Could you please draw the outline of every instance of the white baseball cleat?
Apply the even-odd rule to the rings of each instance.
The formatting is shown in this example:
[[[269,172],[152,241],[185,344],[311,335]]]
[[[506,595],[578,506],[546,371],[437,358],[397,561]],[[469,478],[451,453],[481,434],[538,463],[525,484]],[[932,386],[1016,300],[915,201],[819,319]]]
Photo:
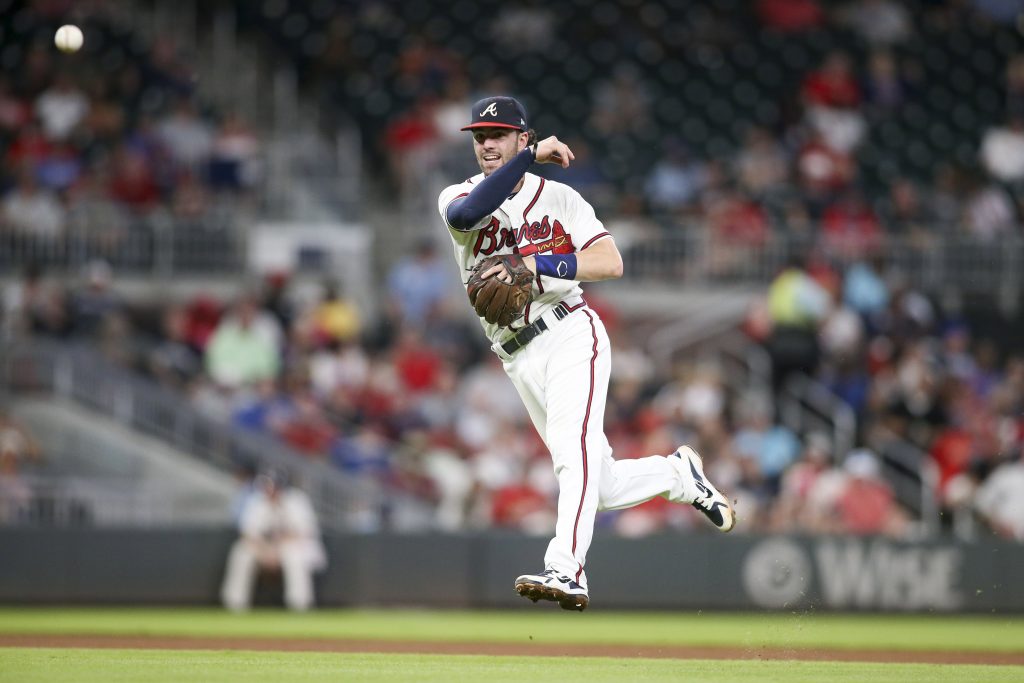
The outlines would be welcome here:
[[[681,446],[672,457],[680,459],[677,465],[685,482],[684,490],[693,498],[690,503],[701,512],[722,532],[729,532],[734,528],[736,519],[734,511],[727,498],[717,490],[707,478],[702,469],[702,460],[695,450],[688,446]]]
[[[553,569],[546,569],[535,575],[520,575],[515,582],[515,590],[520,596],[528,598],[535,602],[542,599],[557,602],[563,609],[583,611],[589,605],[589,597],[586,590],[568,576],[560,575]]]

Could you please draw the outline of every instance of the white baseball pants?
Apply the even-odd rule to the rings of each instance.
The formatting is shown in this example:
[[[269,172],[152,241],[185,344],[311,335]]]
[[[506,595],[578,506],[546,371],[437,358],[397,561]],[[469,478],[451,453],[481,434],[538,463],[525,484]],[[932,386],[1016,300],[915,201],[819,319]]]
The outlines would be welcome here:
[[[550,452],[559,486],[556,530],[545,554],[545,566],[571,577],[586,589],[587,583],[584,568],[588,549],[592,541],[595,516],[598,511],[632,507],[658,496],[676,500],[683,496],[681,474],[666,456],[655,455],[639,459],[615,460],[602,427],[611,367],[610,344],[603,323],[593,310],[583,306],[560,321],[550,312],[543,317],[550,328],[511,356],[503,356],[505,370],[518,390],[536,428]]]
[[[314,606],[314,589],[313,576],[315,569],[309,559],[308,541],[300,540],[284,540],[277,545],[284,586],[284,598],[286,606],[290,609],[298,611],[308,610]],[[228,608],[235,611],[249,609],[251,602],[255,579],[260,568],[258,557],[251,543],[244,538],[236,541],[233,545],[229,555],[221,591],[222,603]]]

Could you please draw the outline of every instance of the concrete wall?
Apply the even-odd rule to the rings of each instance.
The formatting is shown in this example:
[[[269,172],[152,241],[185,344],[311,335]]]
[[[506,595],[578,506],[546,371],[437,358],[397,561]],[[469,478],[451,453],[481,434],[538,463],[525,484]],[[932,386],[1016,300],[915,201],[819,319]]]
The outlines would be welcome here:
[[[592,607],[619,609],[791,609],[921,611],[1024,612],[1024,583],[1019,578],[1024,562],[1024,545],[989,541],[973,544],[949,542],[897,543],[881,539],[723,536],[700,534],[662,536],[638,540],[597,536],[588,561]],[[0,603],[215,604],[226,555],[235,534],[227,529],[107,529],[77,530],[1,529],[0,540]],[[318,601],[324,605],[413,605],[451,607],[523,607],[529,604],[517,597],[511,587],[517,574],[539,570],[546,540],[510,534],[490,533],[475,535],[333,535],[326,537],[331,566],[318,580]],[[263,586],[264,599],[273,600],[273,584]]]

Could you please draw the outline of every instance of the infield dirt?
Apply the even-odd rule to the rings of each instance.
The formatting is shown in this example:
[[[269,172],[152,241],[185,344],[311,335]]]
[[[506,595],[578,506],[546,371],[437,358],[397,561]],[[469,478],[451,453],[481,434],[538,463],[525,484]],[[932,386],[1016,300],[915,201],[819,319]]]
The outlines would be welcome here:
[[[274,638],[94,635],[32,635],[0,634],[0,647],[49,647],[72,648],[273,651],[293,652],[396,653],[534,656],[621,657],[683,659],[779,660],[873,662],[891,663],[1024,665],[1024,653],[969,651],[948,651],[817,648],[686,646],[593,645],[534,643],[471,643],[392,640],[364,640],[313,638]]]

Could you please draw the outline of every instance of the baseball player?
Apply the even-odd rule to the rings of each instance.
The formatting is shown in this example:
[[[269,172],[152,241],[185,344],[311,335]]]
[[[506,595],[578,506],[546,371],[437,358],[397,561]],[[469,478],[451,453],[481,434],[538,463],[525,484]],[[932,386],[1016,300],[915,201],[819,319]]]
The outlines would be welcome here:
[[[314,606],[314,574],[327,566],[327,559],[314,510],[307,494],[299,489],[285,486],[279,473],[268,473],[256,477],[253,492],[247,498],[240,512],[238,524],[241,535],[230,551],[221,591],[222,602],[231,610],[240,611],[249,608],[256,577],[261,568],[280,570],[283,578],[286,604],[292,610],[308,610]]]
[[[485,97],[473,105],[470,123],[461,129],[472,132],[474,154],[482,173],[442,191],[437,205],[451,236],[458,265],[465,272],[489,255],[515,253],[534,276],[531,299],[520,317],[504,328],[481,319],[486,334],[525,404],[535,426],[551,454],[559,488],[555,535],[546,549],[543,572],[518,576],[514,588],[523,597],[556,601],[566,610],[584,610],[589,603],[588,584],[584,569],[597,511],[632,507],[658,496],[699,509],[719,530],[730,532],[736,520],[728,500],[705,477],[700,456],[686,445],[669,455],[616,461],[602,429],[611,364],[610,343],[601,319],[584,301],[579,283],[620,278],[623,266],[617,246],[589,204],[572,188],[527,172],[534,163],[557,163],[566,169],[575,158],[571,150],[554,135],[538,142],[522,105],[512,97]],[[503,265],[495,265],[480,275],[510,281],[512,276]]]

